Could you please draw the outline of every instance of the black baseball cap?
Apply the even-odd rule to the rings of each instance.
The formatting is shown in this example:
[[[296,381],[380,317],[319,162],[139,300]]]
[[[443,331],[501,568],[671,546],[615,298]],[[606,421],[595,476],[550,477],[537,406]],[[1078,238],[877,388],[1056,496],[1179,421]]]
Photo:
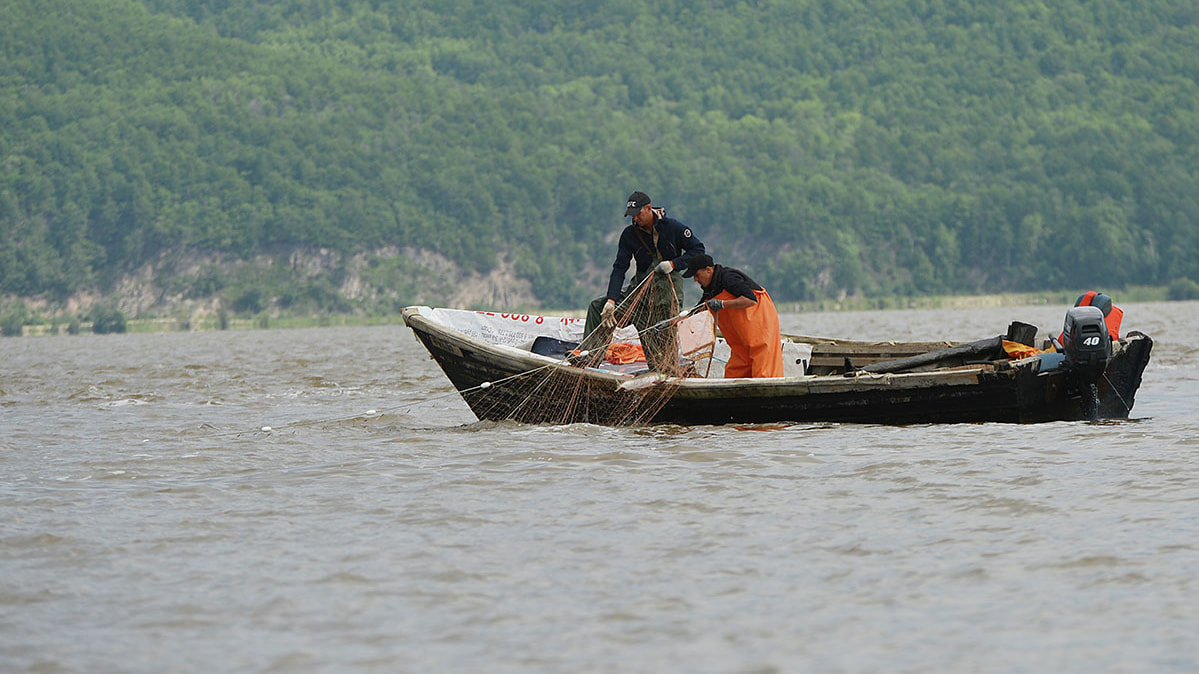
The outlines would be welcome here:
[[[646,205],[651,203],[650,197],[646,193],[639,191],[634,191],[628,198],[626,208],[625,217],[634,215],[642,209]]]
[[[711,256],[705,254],[701,254],[691,259],[688,264],[687,269],[682,273],[682,277],[689,278],[693,276],[699,270],[707,267],[714,266],[714,262]]]

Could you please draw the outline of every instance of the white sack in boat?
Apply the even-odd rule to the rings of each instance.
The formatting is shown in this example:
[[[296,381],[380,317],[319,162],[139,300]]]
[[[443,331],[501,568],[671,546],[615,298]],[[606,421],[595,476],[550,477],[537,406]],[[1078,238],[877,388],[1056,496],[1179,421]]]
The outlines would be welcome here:
[[[492,344],[520,347],[527,345],[540,335],[566,341],[577,342],[582,341],[585,324],[585,318],[476,311],[421,307],[420,314],[438,323]],[[638,343],[637,333],[633,325],[614,331],[613,341]]]

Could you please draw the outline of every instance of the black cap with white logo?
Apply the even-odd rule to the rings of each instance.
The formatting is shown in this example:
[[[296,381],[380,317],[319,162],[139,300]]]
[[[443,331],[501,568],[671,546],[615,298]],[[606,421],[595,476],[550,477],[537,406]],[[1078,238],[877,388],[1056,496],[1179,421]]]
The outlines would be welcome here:
[[[628,198],[626,208],[625,217],[632,216],[638,212],[646,205],[651,203],[649,196],[643,192],[639,191],[634,191]]]

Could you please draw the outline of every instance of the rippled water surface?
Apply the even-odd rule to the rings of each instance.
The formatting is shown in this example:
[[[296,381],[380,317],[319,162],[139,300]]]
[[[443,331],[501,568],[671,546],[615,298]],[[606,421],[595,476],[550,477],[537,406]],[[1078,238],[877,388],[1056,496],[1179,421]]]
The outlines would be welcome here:
[[[793,672],[798,671],[1194,671],[1199,669],[1199,382],[1195,342],[1199,303],[1127,304],[1124,327],[1152,334],[1157,343],[1130,421],[1031,425],[984,424],[896,427],[826,424],[618,429],[591,426],[541,427],[477,422],[405,326],[3,339],[0,371],[0,671],[413,671]],[[784,331],[863,338],[971,340],[1001,334],[1012,319],[1058,328],[1065,307],[785,315]]]

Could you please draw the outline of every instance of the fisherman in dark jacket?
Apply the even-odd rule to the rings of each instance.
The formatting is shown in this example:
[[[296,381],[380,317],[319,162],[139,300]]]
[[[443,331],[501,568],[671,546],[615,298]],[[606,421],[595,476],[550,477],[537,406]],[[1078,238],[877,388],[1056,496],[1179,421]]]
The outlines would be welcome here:
[[[649,196],[638,190],[627,199],[625,217],[632,217],[632,222],[621,233],[606,295],[590,302],[584,333],[586,338],[581,348],[591,349],[604,347],[610,340],[612,328],[616,325],[634,324],[641,332],[642,345],[651,368],[661,371],[677,364],[672,337],[673,331],[657,330],[646,333],[645,328],[672,317],[683,301],[683,281],[681,274],[691,259],[705,252],[704,245],[683,222],[665,215],[665,209],[653,207]],[[642,299],[629,307],[622,306],[626,299],[640,290],[643,282],[651,284]],[[635,274],[627,287],[621,288],[632,260],[636,262]]]

